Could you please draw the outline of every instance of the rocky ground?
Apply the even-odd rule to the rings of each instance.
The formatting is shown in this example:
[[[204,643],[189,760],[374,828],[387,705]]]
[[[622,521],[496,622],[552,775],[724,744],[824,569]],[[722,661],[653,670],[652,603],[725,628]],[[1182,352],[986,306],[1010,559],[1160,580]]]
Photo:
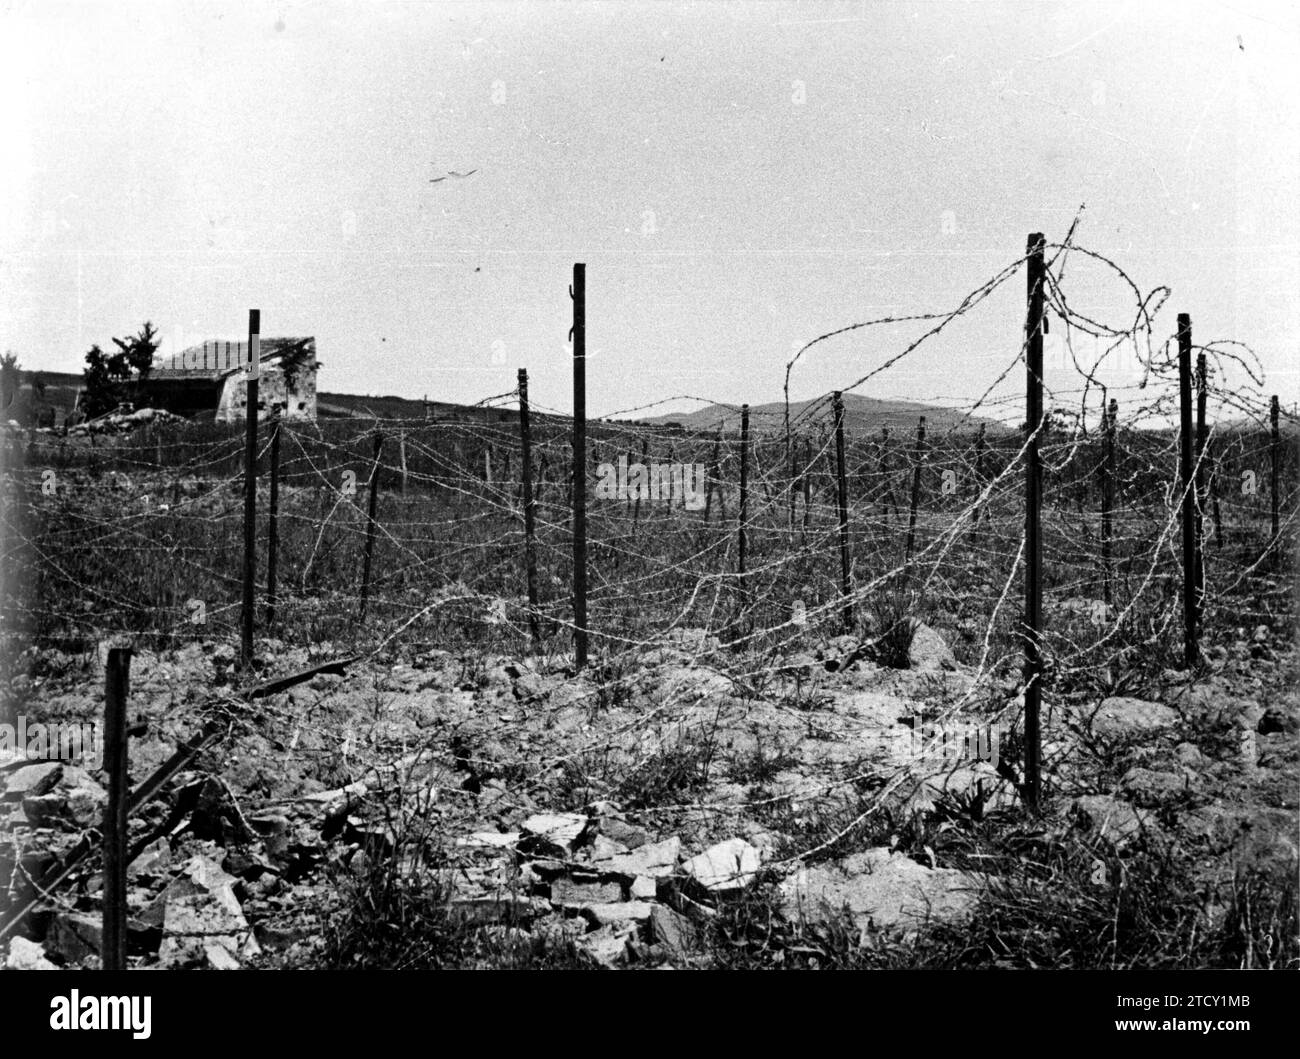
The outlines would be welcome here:
[[[1294,962],[1299,696],[1294,649],[1263,625],[1210,648],[1204,673],[1166,672],[1123,694],[1045,696],[1045,814],[1032,818],[1020,805],[1017,676],[1008,667],[980,676],[956,662],[939,633],[920,628],[906,670],[879,666],[848,637],[775,660],[740,662],[698,631],[632,659],[602,661],[580,676],[536,661],[434,652],[370,658],[253,702],[239,696],[231,645],[208,642],[132,659],[130,703],[132,782],[138,784],[208,721],[221,721],[221,735],[133,816],[129,880],[129,958],[138,966],[223,968],[340,965],[735,966],[737,952],[756,965],[826,965],[830,933],[851,953],[919,951],[936,931],[1000,923],[1034,905],[1024,888],[1056,885],[1041,873],[1027,884],[1017,863],[1035,858],[1006,836],[1051,838],[1086,904],[1122,906],[1141,857],[1177,855],[1196,894],[1200,932],[1246,930],[1252,966]],[[32,762],[0,760],[0,887],[11,907],[26,903],[36,878],[102,819],[105,777],[74,762]],[[101,880],[90,857],[6,940],[9,967],[97,966]],[[48,721],[94,721],[103,713],[99,659],[31,650],[12,691],[26,713]],[[261,678],[300,671],[344,653],[325,643],[306,650],[266,641]],[[1271,922],[1240,928],[1242,878],[1263,879]],[[1012,944],[991,963],[1018,965]]]

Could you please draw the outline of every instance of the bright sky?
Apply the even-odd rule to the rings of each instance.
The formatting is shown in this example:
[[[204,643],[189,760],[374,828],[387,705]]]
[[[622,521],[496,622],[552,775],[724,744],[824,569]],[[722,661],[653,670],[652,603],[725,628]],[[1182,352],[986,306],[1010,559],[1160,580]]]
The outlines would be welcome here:
[[[241,337],[250,307],[261,308],[264,335],[316,335],[325,390],[471,401],[514,388],[516,367],[527,367],[536,404],[569,410],[568,285],[575,260],[588,263],[589,411],[600,415],[685,393],[733,403],[778,400],[790,351],[818,334],[875,316],[946,311],[1021,253],[1031,230],[1059,241],[1084,203],[1077,242],[1115,259],[1143,290],[1170,286],[1159,339],[1174,330],[1174,312],[1192,313],[1195,340],[1237,339],[1259,351],[1271,391],[1296,400],[1300,256],[1300,16],[1294,3],[1083,2],[516,3],[36,3],[3,6],[0,343],[33,369],[80,370],[85,349],[154,320],[172,348],[214,337]],[[870,396],[973,400],[1018,351],[1025,286],[1019,275],[938,342],[858,390]],[[849,385],[900,348],[916,326],[860,331],[814,347],[791,379],[798,399]],[[1126,327],[1135,307],[1123,284],[1073,258],[1065,282],[1075,308]],[[1049,383],[1066,379],[1060,356],[1049,353]]]

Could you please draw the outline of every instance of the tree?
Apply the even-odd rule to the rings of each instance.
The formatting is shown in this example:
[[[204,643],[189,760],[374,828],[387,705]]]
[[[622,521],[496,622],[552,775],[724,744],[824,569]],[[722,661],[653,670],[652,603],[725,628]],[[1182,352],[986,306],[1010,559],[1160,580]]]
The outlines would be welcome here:
[[[0,359],[0,409],[4,410],[6,415],[18,393],[21,382],[20,364],[17,355],[12,352],[6,352]]]
[[[127,384],[134,379],[142,380],[148,377],[158,345],[156,328],[147,320],[138,333],[125,339],[115,337],[111,340],[118,348],[117,352],[108,355],[96,344],[86,354],[85,384],[82,405],[87,415],[92,418],[115,410],[125,398]]]

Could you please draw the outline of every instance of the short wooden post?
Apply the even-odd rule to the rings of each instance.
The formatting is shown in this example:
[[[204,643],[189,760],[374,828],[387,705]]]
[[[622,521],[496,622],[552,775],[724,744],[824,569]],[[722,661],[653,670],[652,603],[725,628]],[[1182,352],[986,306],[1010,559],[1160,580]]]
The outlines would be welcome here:
[[[104,769],[109,775],[108,799],[105,811],[103,841],[103,889],[101,965],[104,970],[122,971],[126,969],[127,890],[126,885],[129,783],[126,720],[131,649],[117,647],[108,649],[105,684]]]

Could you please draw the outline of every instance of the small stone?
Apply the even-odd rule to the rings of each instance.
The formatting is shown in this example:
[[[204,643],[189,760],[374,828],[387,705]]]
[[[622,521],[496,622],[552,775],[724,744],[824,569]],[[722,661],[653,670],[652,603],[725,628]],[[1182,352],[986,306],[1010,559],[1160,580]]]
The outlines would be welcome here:
[[[512,848],[518,844],[521,836],[521,832],[475,832],[470,835],[458,838],[456,842],[457,846],[473,848]]]
[[[647,876],[637,876],[630,885],[629,892],[632,899],[653,900],[657,895],[657,883],[654,878]]]
[[[610,903],[596,903],[584,905],[579,908],[581,914],[592,921],[597,926],[613,925],[631,922],[643,922],[649,919],[653,908],[650,903],[642,901],[629,901]]]
[[[704,889],[716,893],[742,890],[752,882],[760,867],[760,858],[757,850],[743,839],[734,838],[718,844],[682,864],[682,871]]]
[[[1180,762],[1186,766],[1193,767],[1203,765],[1206,759],[1200,749],[1195,745],[1189,742],[1179,743],[1176,749],[1176,754]]]

